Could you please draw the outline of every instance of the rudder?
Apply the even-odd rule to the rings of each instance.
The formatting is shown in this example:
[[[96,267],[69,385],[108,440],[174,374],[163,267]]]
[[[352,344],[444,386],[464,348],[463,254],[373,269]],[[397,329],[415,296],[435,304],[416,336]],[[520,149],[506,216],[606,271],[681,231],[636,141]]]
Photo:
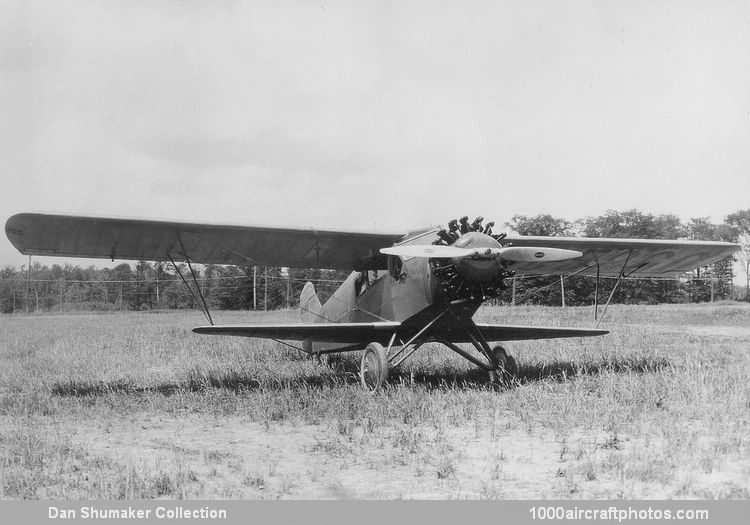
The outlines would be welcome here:
[[[303,288],[300,296],[301,322],[314,322],[320,319],[320,315],[322,308],[321,303],[316,293],[314,286],[311,282],[307,282]]]

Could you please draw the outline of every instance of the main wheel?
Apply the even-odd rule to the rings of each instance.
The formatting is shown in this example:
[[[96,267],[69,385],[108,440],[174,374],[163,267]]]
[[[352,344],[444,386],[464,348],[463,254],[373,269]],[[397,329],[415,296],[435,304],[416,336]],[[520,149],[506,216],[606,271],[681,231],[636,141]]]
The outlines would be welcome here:
[[[518,375],[518,366],[513,356],[509,355],[502,346],[497,346],[492,349],[492,356],[493,360],[496,365],[496,371],[490,373],[490,377],[492,381],[500,380],[505,383],[512,381]]]
[[[381,344],[374,342],[367,346],[362,357],[360,372],[360,377],[362,385],[366,388],[371,390],[375,390],[381,387],[387,380],[389,373],[389,365],[385,349]]]

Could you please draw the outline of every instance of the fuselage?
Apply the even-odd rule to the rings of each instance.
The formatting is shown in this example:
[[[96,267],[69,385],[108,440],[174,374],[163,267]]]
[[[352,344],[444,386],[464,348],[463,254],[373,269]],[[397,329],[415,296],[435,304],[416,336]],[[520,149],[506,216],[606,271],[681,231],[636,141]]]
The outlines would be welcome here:
[[[466,299],[466,315],[471,316],[485,299],[492,296],[499,286],[503,270],[502,265],[496,258],[482,258],[430,259],[419,257],[405,258],[389,255],[387,259],[387,269],[367,270],[352,273],[322,307],[320,322],[365,322],[392,321],[407,323],[411,320],[422,322],[457,298]],[[456,241],[455,246],[463,248],[496,248],[501,246],[494,238],[479,232],[470,232],[463,235]],[[429,245],[438,239],[437,230],[402,240],[399,244],[414,244]],[[316,343],[317,349],[330,349],[340,345]]]

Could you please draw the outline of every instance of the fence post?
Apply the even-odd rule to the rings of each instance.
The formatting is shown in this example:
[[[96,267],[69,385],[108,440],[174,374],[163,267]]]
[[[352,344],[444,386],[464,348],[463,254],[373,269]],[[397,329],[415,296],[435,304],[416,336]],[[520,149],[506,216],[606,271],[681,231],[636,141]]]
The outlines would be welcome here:
[[[560,276],[561,290],[562,304],[562,308],[566,308],[565,300],[565,296],[564,279],[562,275]]]

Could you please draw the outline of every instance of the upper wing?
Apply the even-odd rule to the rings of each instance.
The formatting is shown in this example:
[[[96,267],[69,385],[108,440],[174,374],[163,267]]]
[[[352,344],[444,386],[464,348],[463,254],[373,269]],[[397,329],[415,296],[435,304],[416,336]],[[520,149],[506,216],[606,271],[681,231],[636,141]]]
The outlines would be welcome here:
[[[216,325],[196,327],[192,331],[199,334],[243,336],[248,337],[293,340],[308,340],[320,342],[343,343],[357,343],[375,341],[387,341],[394,331],[400,327],[402,323],[394,322],[375,322],[371,323],[309,323],[257,325],[253,324],[241,325]]]
[[[399,233],[366,233],[241,226],[228,226],[140,220],[22,213],[11,217],[6,223],[6,236],[22,254],[76,257],[142,260],[189,259],[195,262],[209,264],[253,265],[335,269],[354,269],[365,259],[377,255],[380,248],[391,245],[405,234]]]
[[[641,277],[671,276],[713,263],[730,255],[740,247],[735,244],[723,242],[630,239],[564,237],[507,236],[502,242],[510,242],[514,246],[535,246],[575,250],[583,253],[583,257],[555,262],[516,262],[510,267],[519,275],[566,275],[575,273],[592,276],[597,275],[597,262],[601,276],[618,276],[622,270],[625,275]]]

